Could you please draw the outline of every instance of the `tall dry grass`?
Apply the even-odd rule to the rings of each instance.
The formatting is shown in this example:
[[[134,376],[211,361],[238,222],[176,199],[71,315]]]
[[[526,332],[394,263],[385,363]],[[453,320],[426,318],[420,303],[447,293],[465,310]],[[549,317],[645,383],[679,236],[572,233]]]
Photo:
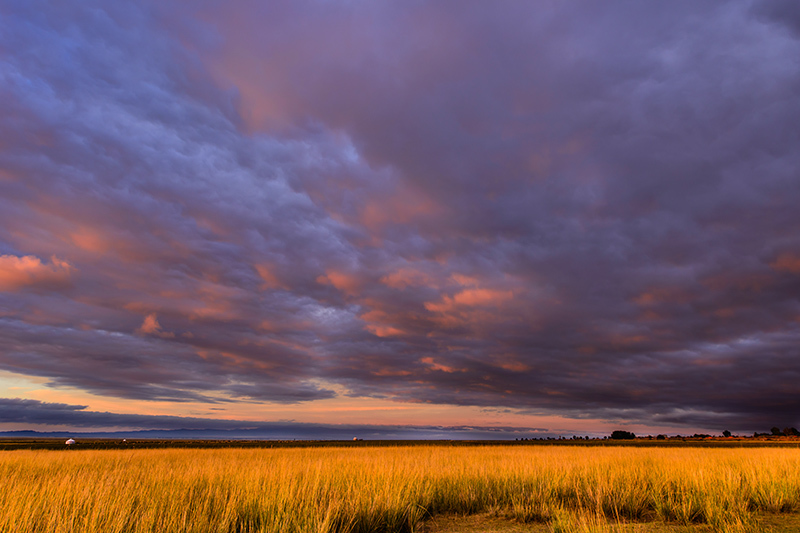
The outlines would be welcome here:
[[[442,513],[492,512],[524,521],[547,521],[553,531],[614,531],[604,521],[657,520],[687,524],[704,522],[719,531],[752,531],[754,512],[792,512],[800,510],[800,451],[792,449],[701,449],[538,447],[465,447],[418,446],[393,448],[348,448],[72,451],[17,451],[0,453],[0,531],[18,533],[71,531],[75,533],[232,532],[411,532],[426,516]]]

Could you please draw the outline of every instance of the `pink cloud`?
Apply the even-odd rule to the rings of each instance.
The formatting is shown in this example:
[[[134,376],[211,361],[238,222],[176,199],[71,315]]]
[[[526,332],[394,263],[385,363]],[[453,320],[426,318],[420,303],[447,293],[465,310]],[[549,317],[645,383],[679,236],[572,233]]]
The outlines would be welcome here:
[[[499,307],[505,302],[513,298],[513,292],[479,288],[463,290],[452,297],[446,296],[439,302],[425,302],[425,308],[429,311],[434,312],[447,313],[455,310],[460,307],[467,307],[486,306]]]
[[[402,335],[407,333],[393,324],[394,318],[385,312],[377,309],[374,309],[363,314],[358,317],[366,322],[365,329],[370,332],[379,337],[388,337]]]
[[[513,298],[513,292],[478,288],[474,289],[469,289],[462,291],[454,296],[453,301],[457,304],[470,306],[483,305],[498,306],[509,299]]]
[[[515,291],[508,288],[487,288],[485,282],[477,278],[456,273],[450,276],[450,280],[454,282],[460,287],[452,296],[443,293],[440,299],[424,302],[423,307],[432,314],[431,320],[440,327],[449,328],[467,327],[479,329],[496,322],[505,316],[504,320],[508,320],[506,315],[510,308],[519,308],[520,302],[516,301],[515,292],[523,290],[515,285]]]
[[[320,276],[315,280],[319,283],[325,285],[331,285],[340,291],[346,294],[352,295],[356,293],[361,285],[361,281],[355,276],[349,273],[335,270],[328,270],[325,275]]]
[[[387,286],[396,289],[404,289],[408,287],[427,286],[433,285],[433,279],[424,272],[410,268],[401,268],[382,277],[380,281]]]
[[[148,335],[153,335],[168,338],[174,337],[174,333],[163,331],[159,322],[158,321],[156,313],[151,313],[146,315],[141,326],[137,330],[138,333]]]
[[[161,327],[157,319],[157,315],[154,313],[150,313],[152,314],[147,315],[144,320],[138,331],[145,334],[151,334],[160,331]]]
[[[463,372],[465,370],[460,369],[444,364],[437,362],[434,358],[430,357],[425,357],[420,359],[420,363],[421,362],[429,366],[432,370],[441,371],[447,373]]]
[[[19,257],[11,255],[2,255],[0,259],[0,291],[14,291],[29,287],[48,289],[61,289],[70,285],[74,267],[67,262],[52,256],[50,264],[42,262],[38,257],[32,255]]]
[[[108,236],[101,232],[93,228],[87,227],[81,227],[78,231],[71,233],[69,237],[76,246],[82,250],[94,253],[105,253],[111,248],[112,244]]]

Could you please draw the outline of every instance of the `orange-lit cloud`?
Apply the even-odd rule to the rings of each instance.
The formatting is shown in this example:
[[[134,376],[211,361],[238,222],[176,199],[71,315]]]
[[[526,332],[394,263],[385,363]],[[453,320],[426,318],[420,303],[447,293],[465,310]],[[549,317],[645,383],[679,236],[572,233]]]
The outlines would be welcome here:
[[[432,370],[448,373],[462,372],[466,370],[463,369],[459,369],[455,367],[438,362],[432,357],[424,357],[419,360],[426,365]]]
[[[453,297],[445,296],[438,302],[426,302],[424,305],[426,309],[432,312],[447,313],[463,307],[473,307],[477,306],[490,307],[499,307],[514,297],[513,291],[476,288],[477,289],[467,289],[456,293]]]
[[[475,289],[467,289],[456,294],[453,298],[453,302],[458,305],[475,306],[479,305],[486,306],[501,306],[504,302],[513,298],[513,292],[509,290],[505,291],[501,290],[481,289],[477,288]]]
[[[365,329],[379,337],[391,337],[405,334],[405,331],[400,328],[395,326],[391,316],[385,312],[377,309],[374,309],[362,314],[359,318],[366,322]]]
[[[259,264],[255,266],[257,273],[264,283],[260,286],[263,290],[270,289],[287,288],[277,277],[274,272],[274,267],[266,264]]]
[[[75,245],[82,250],[94,253],[105,253],[112,247],[112,243],[104,233],[94,228],[86,227],[82,227],[77,231],[70,234],[70,238]]]
[[[793,274],[800,274],[800,257],[792,254],[781,254],[777,259],[777,260],[770,264],[773,269],[780,272],[785,272]]]
[[[151,313],[146,315],[141,325],[137,330],[137,333],[145,335],[152,335],[167,338],[173,338],[175,333],[163,331],[159,322],[158,321],[156,313]]]
[[[409,287],[428,286],[432,286],[434,282],[432,278],[423,271],[410,268],[400,268],[381,278],[381,282],[389,287],[397,289],[403,289]]]
[[[531,370],[531,366],[521,361],[519,356],[510,352],[509,354],[491,356],[490,359],[494,365],[505,370],[513,372],[526,372]]]
[[[200,304],[192,304],[188,310],[190,319],[234,320],[240,317],[242,311],[237,303],[241,295],[241,289],[220,284],[214,283],[203,283],[197,288]]]
[[[364,327],[369,331],[379,337],[390,337],[394,336],[403,335],[404,331],[398,328],[391,326],[387,325],[375,324],[368,324]]]
[[[515,290],[522,291],[523,286],[520,280],[504,276],[498,280],[482,279],[478,276],[459,273],[454,273],[449,276],[447,286],[455,292],[450,295],[442,293],[439,300],[427,301],[423,303],[423,308],[432,314],[431,319],[439,327],[452,328],[468,326],[481,328],[496,321],[499,316],[505,316],[509,306],[515,306]]]
[[[341,292],[350,295],[355,295],[361,285],[361,282],[358,277],[352,274],[336,270],[327,270],[325,274],[318,277],[316,281],[321,284],[331,285]]]
[[[66,287],[70,285],[75,268],[67,262],[59,259],[54,256],[49,264],[41,261],[38,257],[29,255],[20,257],[9,255],[1,255],[0,260],[0,291],[14,291],[29,287],[48,289],[57,289]]]
[[[157,317],[155,313],[151,313],[145,317],[143,322],[138,331],[145,334],[151,334],[160,331],[161,327],[157,320]]]

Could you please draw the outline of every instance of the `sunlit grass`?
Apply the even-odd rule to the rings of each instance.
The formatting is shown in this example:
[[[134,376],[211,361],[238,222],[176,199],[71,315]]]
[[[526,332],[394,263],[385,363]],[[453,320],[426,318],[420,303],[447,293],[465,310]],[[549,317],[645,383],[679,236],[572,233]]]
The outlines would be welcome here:
[[[548,523],[552,532],[615,531],[613,523],[655,520],[681,524],[703,523],[718,531],[752,531],[754,513],[800,511],[800,451],[791,449],[704,449],[536,447],[474,447],[415,446],[392,448],[221,449],[214,450],[14,451],[0,453],[0,531],[5,532],[292,532],[413,532],[426,517],[441,513],[493,513],[518,520]]]

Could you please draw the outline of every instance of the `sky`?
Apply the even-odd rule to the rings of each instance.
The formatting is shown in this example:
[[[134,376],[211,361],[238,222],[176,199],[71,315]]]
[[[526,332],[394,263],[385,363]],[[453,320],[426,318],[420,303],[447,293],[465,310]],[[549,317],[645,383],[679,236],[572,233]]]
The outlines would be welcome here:
[[[473,435],[526,436],[602,434],[621,428],[640,433],[749,432],[800,425],[800,4],[792,0],[557,1],[401,0],[142,1],[136,2],[0,0],[0,430],[231,429],[281,427],[281,435]]]

